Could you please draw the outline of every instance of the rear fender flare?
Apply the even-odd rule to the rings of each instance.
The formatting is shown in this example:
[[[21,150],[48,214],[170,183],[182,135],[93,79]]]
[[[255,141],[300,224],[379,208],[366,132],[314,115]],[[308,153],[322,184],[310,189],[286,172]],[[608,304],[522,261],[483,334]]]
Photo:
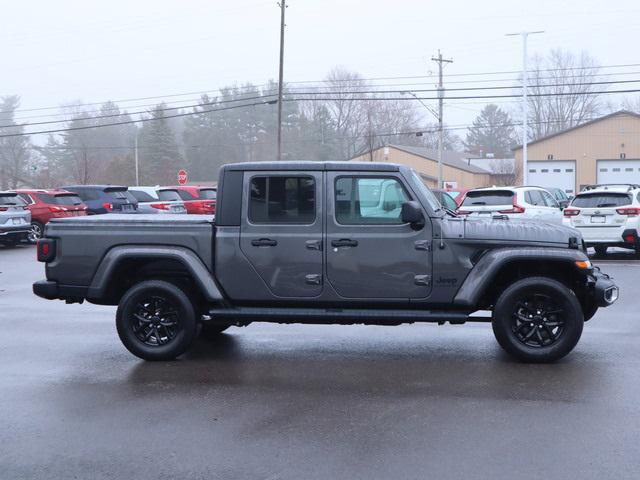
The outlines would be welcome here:
[[[130,259],[165,259],[177,261],[185,267],[190,273],[206,300],[210,302],[217,302],[222,301],[224,297],[213,276],[196,253],[189,249],[182,247],[148,246],[121,246],[110,249],[104,256],[97,269],[87,293],[87,298],[101,298],[106,294],[109,283],[118,266],[123,262]]]

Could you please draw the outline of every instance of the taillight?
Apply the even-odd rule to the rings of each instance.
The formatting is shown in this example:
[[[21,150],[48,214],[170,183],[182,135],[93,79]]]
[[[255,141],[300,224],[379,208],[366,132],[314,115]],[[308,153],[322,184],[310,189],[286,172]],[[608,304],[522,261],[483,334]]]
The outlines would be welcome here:
[[[512,198],[512,205],[513,205],[511,209],[501,210],[498,211],[498,213],[503,214],[520,214],[525,213],[525,208],[521,206],[519,206],[516,202],[516,198],[515,194]]]
[[[620,209],[616,209],[616,212],[621,215],[632,216],[636,216],[640,215],[640,208],[618,208]]]
[[[106,202],[102,204],[102,207],[108,211],[112,211],[113,209],[113,204],[111,203]]]
[[[8,209],[8,207],[1,207],[0,205],[0,211],[7,211]]]
[[[66,209],[58,206],[49,206],[48,208],[50,212],[54,213],[59,212],[66,211]]]
[[[36,248],[37,254],[37,260],[41,262],[51,262],[55,257],[55,239],[43,238],[39,240],[38,239]]]
[[[566,217],[576,216],[580,214],[580,210],[578,209],[565,208],[563,211],[563,215]]]
[[[168,204],[164,203],[153,203],[149,205],[153,208],[163,210],[169,210],[170,208],[170,206]]]

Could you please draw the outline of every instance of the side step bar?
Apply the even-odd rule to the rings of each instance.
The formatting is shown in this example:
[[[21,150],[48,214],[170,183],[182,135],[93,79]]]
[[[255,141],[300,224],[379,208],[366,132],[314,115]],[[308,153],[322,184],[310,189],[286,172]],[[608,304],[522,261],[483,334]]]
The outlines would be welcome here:
[[[208,313],[212,322],[221,323],[230,323],[238,325],[245,325],[252,322],[294,323],[321,324],[361,324],[398,325],[403,323],[428,322],[443,324],[447,322],[451,324],[462,324],[468,322],[491,322],[491,316],[469,316],[472,312],[464,311],[397,310],[373,309],[305,308],[231,307],[229,308],[211,308]]]

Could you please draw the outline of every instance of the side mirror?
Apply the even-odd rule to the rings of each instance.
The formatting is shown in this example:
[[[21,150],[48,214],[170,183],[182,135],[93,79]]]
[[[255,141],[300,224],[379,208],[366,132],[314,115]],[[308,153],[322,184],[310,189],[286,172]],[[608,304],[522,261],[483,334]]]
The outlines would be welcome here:
[[[411,224],[412,228],[418,230],[422,228],[425,224],[423,212],[421,207],[418,202],[414,201],[409,201],[402,204],[401,211],[401,219],[403,223],[407,223]]]

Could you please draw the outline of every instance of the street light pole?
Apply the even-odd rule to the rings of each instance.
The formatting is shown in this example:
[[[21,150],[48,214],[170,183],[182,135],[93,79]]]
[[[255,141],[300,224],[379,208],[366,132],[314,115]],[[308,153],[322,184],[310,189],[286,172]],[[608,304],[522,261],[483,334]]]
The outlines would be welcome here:
[[[285,10],[287,7],[286,0],[281,0],[278,4],[280,8],[281,12],[280,39],[279,69],[278,92],[277,126],[277,159],[278,161],[282,160],[282,123],[283,77],[284,44],[285,24]]]
[[[431,59],[431,60],[437,62],[439,67],[438,98],[439,105],[438,112],[438,175],[438,188],[443,188],[442,155],[443,157],[443,104],[444,95],[443,80],[443,63],[453,63],[453,60],[449,60],[443,59],[440,50],[438,50],[438,56]]]
[[[527,149],[528,139],[528,79],[527,56],[527,40],[529,35],[534,34],[540,34],[545,32],[543,31],[522,31],[524,32],[506,34],[506,36],[521,36],[523,43],[523,61],[522,84],[522,120],[523,126],[522,133],[523,161],[522,165],[523,175],[523,185],[527,185],[528,181],[528,153]]]

